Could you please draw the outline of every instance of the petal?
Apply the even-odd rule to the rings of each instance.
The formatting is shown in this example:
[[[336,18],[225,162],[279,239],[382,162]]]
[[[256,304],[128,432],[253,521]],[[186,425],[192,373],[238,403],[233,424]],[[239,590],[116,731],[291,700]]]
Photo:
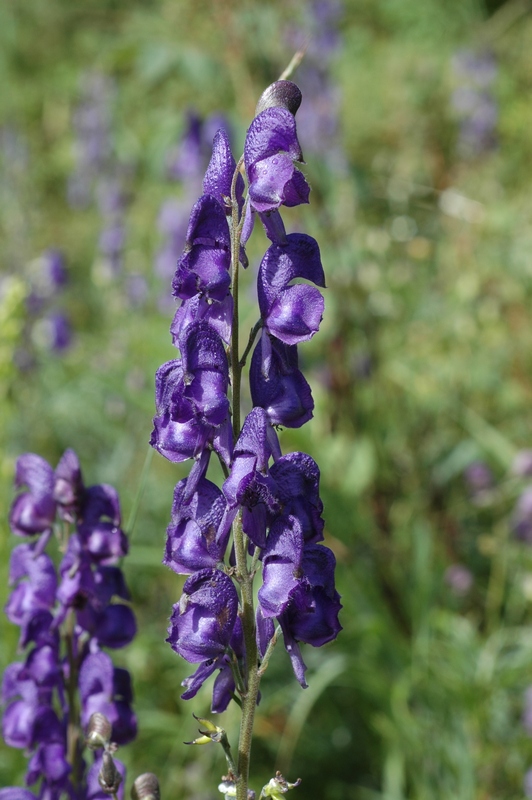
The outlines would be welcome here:
[[[301,149],[297,138],[295,118],[288,110],[278,107],[272,107],[266,109],[257,115],[252,122],[247,132],[244,148],[244,160],[247,169],[258,161],[281,152],[287,153],[293,160],[302,161]]]
[[[219,129],[214,136],[212,154],[203,182],[203,193],[215,196],[227,215],[231,215],[231,208],[225,202],[226,197],[231,198],[231,184],[236,167],[236,163],[231,151],[229,137],[224,129]],[[240,207],[244,189],[244,182],[242,177],[239,173],[236,184],[236,196]]]

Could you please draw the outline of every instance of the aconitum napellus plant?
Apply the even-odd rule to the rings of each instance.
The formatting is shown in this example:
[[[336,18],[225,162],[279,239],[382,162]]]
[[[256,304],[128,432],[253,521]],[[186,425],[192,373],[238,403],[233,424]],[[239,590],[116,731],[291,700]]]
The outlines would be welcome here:
[[[12,533],[24,540],[12,550],[8,577],[12,590],[4,610],[9,620],[20,628],[19,648],[23,659],[9,665],[4,673],[1,690],[3,710],[2,733],[7,745],[25,750],[29,757],[26,782],[34,791],[12,787],[0,789],[0,800],[56,800],[67,797],[71,800],[102,800],[112,793],[103,789],[102,779],[112,766],[115,793],[111,795],[122,799],[124,766],[110,756],[116,745],[126,744],[136,736],[136,717],[131,707],[132,689],[129,671],[114,666],[107,650],[125,647],[136,634],[135,616],[127,603],[130,594],[118,562],[128,553],[128,539],[122,529],[120,503],[116,489],[106,484],[85,487],[77,455],[70,449],[65,452],[55,470],[44,458],[30,452],[18,457],[14,485],[20,490],[11,506],[9,521]],[[105,715],[109,731],[105,752],[86,757],[85,736],[94,715]],[[55,540],[60,557],[58,568],[48,551]]]
[[[280,210],[308,202],[310,187],[298,166],[304,162],[294,119],[302,99],[299,88],[289,80],[278,80],[264,91],[246,136],[243,156],[236,164],[224,128],[214,135],[212,157],[203,180],[203,193],[192,209],[183,253],[179,259],[172,286],[179,303],[170,331],[179,355],[159,368],[156,377],[156,410],[151,445],[171,462],[193,461],[189,476],[176,485],[163,562],[178,574],[188,575],[179,602],[173,607],[167,639],[172,649],[197,668],[184,682],[184,699],[193,698],[206,680],[213,677],[212,712],[223,712],[234,698],[242,708],[238,756],[234,761],[224,730],[204,719],[199,743],[215,741],[222,744],[230,767],[219,788],[225,796],[245,800],[254,794],[248,788],[251,739],[260,682],[281,632],[298,683],[307,687],[301,643],[318,647],[334,639],[341,628],[338,619],[341,602],[334,583],[335,557],[324,544],[318,465],[303,452],[282,453],[278,434],[280,427],[299,428],[313,416],[312,391],[298,365],[298,348],[318,331],[324,308],[324,276],[318,244],[309,234],[286,233]],[[238,272],[249,265],[245,249],[257,217],[271,242],[257,270],[258,313],[245,350],[239,351]],[[247,361],[253,410],[241,421],[241,381]],[[279,797],[293,786],[278,773],[262,791],[261,796]],[[210,459],[218,458],[226,477],[221,488],[209,479]],[[253,587],[261,575],[256,608]]]

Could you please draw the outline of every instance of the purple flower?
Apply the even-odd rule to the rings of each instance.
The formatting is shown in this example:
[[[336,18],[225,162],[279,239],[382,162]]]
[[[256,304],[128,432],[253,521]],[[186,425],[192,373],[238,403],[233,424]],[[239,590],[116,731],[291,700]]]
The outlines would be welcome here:
[[[167,640],[171,645],[172,649],[189,662],[202,662],[214,659],[223,654],[230,641],[235,623],[238,604],[238,597],[232,581],[225,573],[215,569],[203,569],[188,578],[183,587],[183,594],[178,604],[174,605],[169,627]]]
[[[203,477],[191,497],[186,497],[187,479],[180,481],[175,487],[172,511],[172,520],[167,530],[167,539],[164,563],[179,574],[190,574],[203,568],[214,567],[224,558],[229,532],[220,538],[219,529],[226,505],[224,496],[217,486]]]
[[[266,413],[262,408],[254,408],[246,418],[239,438],[234,449],[234,457],[230,474],[223,485],[223,492],[227,501],[227,509],[220,531],[225,532],[230,527],[239,507],[243,508],[243,530],[256,546],[263,547],[265,543],[267,518],[267,513],[276,510],[277,505],[275,484],[269,475],[268,463],[271,456],[279,456],[277,437],[267,418]]]
[[[13,533],[23,536],[46,532],[50,530],[55,518],[56,506],[53,496],[53,471],[50,465],[41,457],[32,453],[28,453],[19,457],[16,466],[15,483],[16,489],[26,485],[30,491],[21,493],[13,502],[10,513],[10,526]]]
[[[303,547],[304,543],[302,530],[297,518],[284,516],[278,518],[270,530],[266,547],[263,553],[263,583],[257,594],[264,617],[276,617],[286,610],[292,594],[303,578],[302,566]]]
[[[518,452],[515,456],[512,465],[511,470],[514,475],[521,477],[528,477],[532,476],[532,450],[526,449]]]
[[[81,666],[79,676],[79,687],[81,702],[81,720],[83,728],[87,727],[91,715],[96,712],[104,714],[112,725],[112,740],[121,745],[126,744],[135,738],[137,730],[137,720],[131,709],[130,704],[133,698],[129,673],[125,670],[114,667],[110,657],[101,651],[87,655]]]
[[[319,488],[320,472],[316,463],[309,455],[299,452],[294,452],[285,455],[280,458],[272,465],[270,473],[277,486],[277,497],[285,515],[291,515],[296,517],[301,527],[305,544],[314,544],[322,540],[324,524],[322,517],[323,505],[319,495]]]
[[[54,473],[54,477],[53,496],[59,506],[59,512],[61,516],[69,522],[73,522],[80,501],[84,491],[84,487],[81,470],[78,458],[75,452],[70,448],[65,451],[58,464]]]
[[[200,459],[209,442],[225,463],[229,463],[231,445],[229,419],[229,403],[227,397],[228,379],[228,365],[223,342],[212,327],[201,321],[187,327],[180,340],[182,359],[169,362],[159,369],[156,376],[156,401],[157,413],[155,417],[151,443],[159,452],[171,461],[177,462],[192,458]],[[189,486],[190,492],[195,487]]]
[[[54,607],[57,585],[57,580],[54,565],[49,556],[44,553],[37,554],[34,545],[26,544],[21,544],[12,551],[10,562],[9,579],[9,585],[15,585],[4,611],[11,622],[20,625],[24,624],[40,610],[48,611]]]
[[[282,107],[269,107],[257,115],[248,130],[244,147],[244,160],[248,177],[250,205],[257,211],[264,212],[279,208],[283,204],[287,206],[293,206],[308,202],[310,189],[303,175],[294,166],[295,161],[303,162],[301,149],[297,138],[295,119],[291,112]]]
[[[314,404],[310,387],[298,367],[297,346],[287,345],[271,336],[270,346],[271,356],[266,365],[262,364],[262,343],[258,342],[253,354],[250,369],[250,386],[253,405],[264,408],[272,425],[281,425],[296,429],[312,418]]]
[[[258,279],[258,294],[259,306],[265,330],[289,346],[309,339],[317,332],[323,314],[324,304],[323,298],[319,290],[306,284],[292,284],[297,277],[308,280],[324,288],[325,282],[319,248],[316,241],[311,237],[304,234],[289,234],[286,245],[271,244],[260,264]],[[269,338],[263,335],[262,340],[262,361],[267,365],[270,355],[271,347]]]
[[[204,194],[193,207],[186,236],[185,250],[178,263],[173,283],[173,295],[186,300],[200,293],[212,299],[222,301],[227,294],[230,284],[230,234],[223,207],[214,196]]]
[[[226,202],[226,198],[231,198],[231,188],[233,176],[236,168],[236,163],[231,151],[229,138],[225,130],[221,129],[216,132],[213,142],[212,156],[204,177],[203,186],[204,194],[213,196],[218,200],[226,215],[231,215],[231,206]],[[236,196],[241,209],[243,202],[244,180],[239,173],[236,183]]]

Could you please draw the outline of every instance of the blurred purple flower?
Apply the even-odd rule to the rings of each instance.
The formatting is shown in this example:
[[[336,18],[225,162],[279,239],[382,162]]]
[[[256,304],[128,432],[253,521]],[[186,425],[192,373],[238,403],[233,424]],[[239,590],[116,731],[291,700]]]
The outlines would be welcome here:
[[[459,597],[466,595],[473,585],[473,576],[470,570],[463,565],[459,564],[450,565],[445,572],[444,579],[446,583],[454,594]]]

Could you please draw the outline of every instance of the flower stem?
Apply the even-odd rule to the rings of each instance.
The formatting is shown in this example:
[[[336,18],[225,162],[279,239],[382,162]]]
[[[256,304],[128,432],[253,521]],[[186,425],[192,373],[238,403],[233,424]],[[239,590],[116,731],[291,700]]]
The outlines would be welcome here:
[[[248,571],[246,550],[242,525],[242,514],[240,510],[234,524],[234,538],[236,565],[236,573],[241,589],[241,618],[246,654],[246,689],[242,697],[242,710],[237,765],[238,777],[236,786],[237,800],[247,800],[249,774],[250,756],[254,718],[260,682],[253,602],[253,575]]]

